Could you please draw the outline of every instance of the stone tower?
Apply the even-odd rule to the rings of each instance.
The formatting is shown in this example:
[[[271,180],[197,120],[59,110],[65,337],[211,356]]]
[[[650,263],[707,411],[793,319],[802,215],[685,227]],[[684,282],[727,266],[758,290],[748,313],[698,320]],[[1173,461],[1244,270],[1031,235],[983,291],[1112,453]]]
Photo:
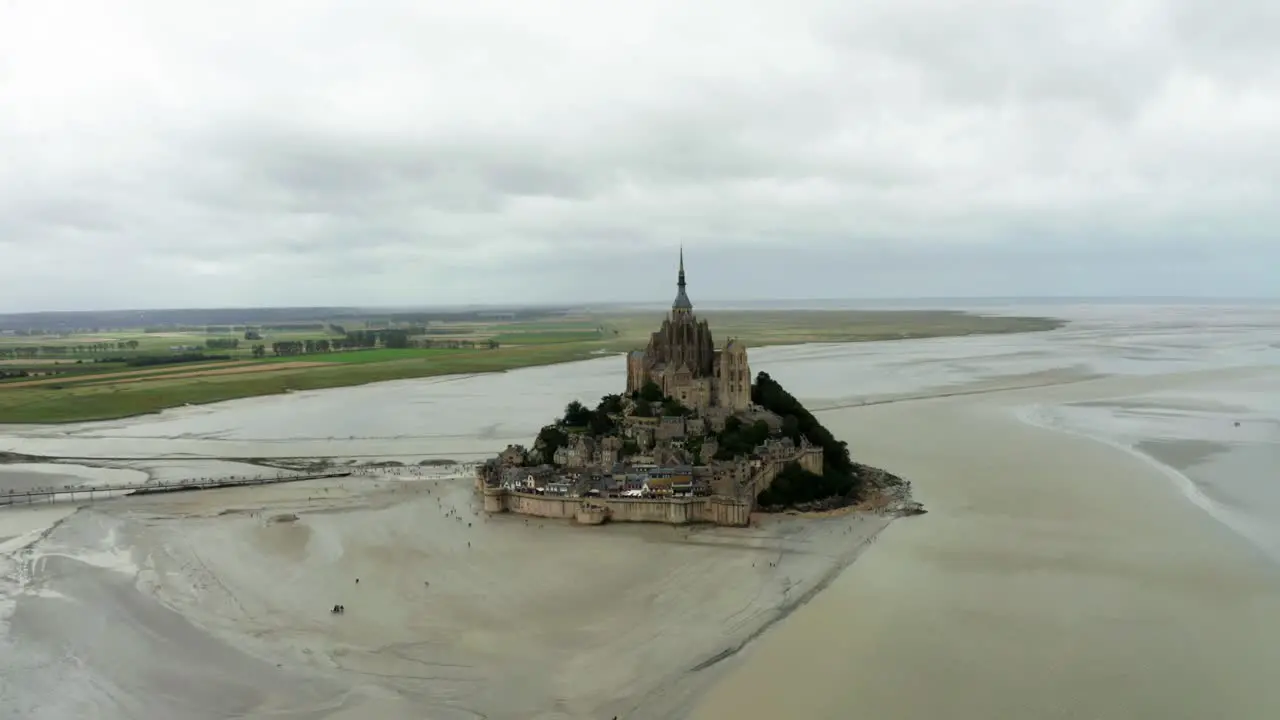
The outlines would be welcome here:
[[[704,410],[716,407],[744,409],[750,404],[750,376],[745,347],[732,339],[722,351],[717,351],[707,322],[697,320],[688,293],[681,247],[677,280],[677,292],[670,311],[658,331],[652,334],[645,350],[631,352],[627,358],[627,392],[632,394],[651,381],[658,385],[665,395],[675,398],[690,408]]]

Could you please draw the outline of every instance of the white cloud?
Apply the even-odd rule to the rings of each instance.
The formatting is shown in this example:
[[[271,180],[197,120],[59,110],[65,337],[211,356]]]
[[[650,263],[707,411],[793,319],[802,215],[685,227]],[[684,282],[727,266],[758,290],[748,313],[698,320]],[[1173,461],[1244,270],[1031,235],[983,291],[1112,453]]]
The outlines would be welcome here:
[[[924,0],[598,3],[583,1],[445,3],[402,0],[185,3],[9,0],[0,5],[0,308],[550,301],[664,298],[668,270],[677,244],[689,246],[695,299],[783,296],[1085,294],[1276,294],[1280,259],[1280,12],[1272,2]]]

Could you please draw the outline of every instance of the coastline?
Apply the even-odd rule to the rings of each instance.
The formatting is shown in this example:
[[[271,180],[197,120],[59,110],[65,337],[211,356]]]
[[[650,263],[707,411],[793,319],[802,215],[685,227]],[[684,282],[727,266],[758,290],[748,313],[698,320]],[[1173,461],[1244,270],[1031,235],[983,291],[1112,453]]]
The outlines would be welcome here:
[[[1087,438],[1135,456],[1161,473],[1193,505],[1268,556],[1270,561],[1280,566],[1280,535],[1273,528],[1280,511],[1280,493],[1269,491],[1271,469],[1280,466],[1280,434],[1270,428],[1280,424],[1275,408],[1260,410],[1240,402],[1220,402],[1241,385],[1247,385],[1255,403],[1266,398],[1280,398],[1280,373],[1261,373],[1245,379],[1228,376],[1191,384],[1181,391],[1044,406],[1029,406],[1014,410],[1022,423]]]
[[[72,380],[49,387],[7,387],[0,382],[0,425],[56,426],[144,417],[183,407],[199,407],[233,400],[276,397],[317,390],[360,387],[404,380],[442,380],[498,374],[531,368],[556,366],[601,357],[619,357],[647,338],[647,331],[637,336],[611,340],[512,346],[470,356],[471,362],[444,359],[356,364],[326,363],[322,354],[298,357],[319,360],[314,366],[277,371],[190,378],[176,382],[159,382],[160,388],[122,378],[119,383],[107,379],[84,384]],[[787,317],[827,313],[837,322],[851,311],[794,311],[770,314],[769,324],[746,327],[736,334],[756,348],[828,343],[857,344],[965,337],[991,337],[1052,332],[1065,326],[1068,321],[1050,316],[983,315],[959,311],[867,311],[881,319],[870,329],[857,325],[812,328],[814,335],[789,335]],[[245,363],[249,371],[269,367],[279,358]],[[922,315],[933,318],[924,329],[915,326]],[[948,316],[955,325],[937,324],[939,314]]]

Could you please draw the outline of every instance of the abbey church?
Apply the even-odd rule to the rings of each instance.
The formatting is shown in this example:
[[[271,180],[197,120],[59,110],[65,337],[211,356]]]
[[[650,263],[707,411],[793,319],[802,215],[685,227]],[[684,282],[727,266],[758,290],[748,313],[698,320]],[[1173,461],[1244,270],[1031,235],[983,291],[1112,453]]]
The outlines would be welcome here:
[[[645,350],[630,352],[627,357],[627,393],[637,392],[649,381],[660,387],[665,395],[678,400],[687,407],[700,411],[721,409],[732,412],[748,409],[751,403],[751,375],[745,346],[731,338],[717,351],[707,321],[698,321],[686,291],[686,280],[681,249],[676,297],[669,314],[658,331],[652,334]]]

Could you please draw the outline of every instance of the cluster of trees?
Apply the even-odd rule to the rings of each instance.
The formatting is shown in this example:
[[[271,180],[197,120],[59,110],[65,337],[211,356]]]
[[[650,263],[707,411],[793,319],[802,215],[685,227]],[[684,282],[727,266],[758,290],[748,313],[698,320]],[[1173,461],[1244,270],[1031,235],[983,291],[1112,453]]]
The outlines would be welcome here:
[[[158,356],[141,356],[126,358],[124,361],[127,366],[144,367],[162,365],[225,360],[231,360],[231,355],[209,355],[201,353],[183,353],[179,354]]]
[[[616,430],[616,424],[610,416],[611,412],[615,413],[621,410],[621,398],[616,396],[605,396],[593,411],[578,401],[572,401],[566,406],[564,415],[558,423],[564,427],[584,429],[594,436],[606,435]],[[617,410],[610,410],[616,406]]]
[[[30,376],[29,372],[25,370],[10,370],[0,369],[0,380],[19,378],[26,378]]]
[[[650,380],[645,383],[639,390],[632,393],[632,399],[637,401],[652,402],[659,402],[665,399],[664,394],[660,386]]]
[[[256,330],[249,330],[247,329],[244,333],[243,338],[247,341],[253,341],[262,340],[262,334]]]
[[[713,458],[717,460],[730,460],[740,455],[750,455],[756,448],[767,440],[771,433],[768,423],[759,420],[749,425],[744,423],[738,417],[730,417],[726,420],[724,430],[717,434],[718,446]]]
[[[407,331],[402,329],[387,329],[385,330],[354,330],[345,333],[344,337],[332,341],[335,347],[351,349],[383,347],[388,348],[409,348],[409,336]]]
[[[555,451],[568,444],[568,433],[562,428],[556,424],[543,426],[536,438],[534,446],[536,452],[540,454],[535,457],[540,464],[553,464]]]
[[[237,338],[210,338],[205,341],[206,348],[211,349],[222,349],[231,350],[238,349],[240,340]]]
[[[623,412],[622,396],[615,394],[604,395],[594,410],[575,400],[566,405],[563,416],[550,425],[544,426],[536,437],[534,446],[538,453],[536,459],[545,464],[552,464],[556,450],[568,444],[571,431],[585,431],[596,437],[607,435],[614,432],[618,426],[611,416]],[[625,457],[639,452],[639,446],[632,440],[625,440],[620,453]]]
[[[805,470],[795,463],[788,465],[777,477],[770,488],[759,495],[758,502],[765,506],[787,506],[824,499],[835,496],[856,497],[862,484],[845,442],[837,440],[801,403],[765,372],[760,372],[752,389],[752,401],[784,419],[783,433],[798,443],[801,436],[824,450],[823,474],[819,476]]]
[[[496,349],[501,345],[496,341],[491,339],[478,341],[469,339],[416,339],[411,342],[412,347],[424,348],[467,349],[485,348],[490,349]]]
[[[101,342],[73,345],[37,346],[19,346],[0,348],[0,358],[13,359],[29,359],[39,357],[66,357],[70,355],[90,355],[108,352],[130,350],[136,350],[139,345],[137,340],[114,342]]]
[[[42,348],[33,346],[24,346],[20,347],[13,347],[0,349],[0,358],[11,359],[28,359],[38,357],[41,353]],[[58,348],[58,350],[65,351],[65,348]]]
[[[400,329],[386,329],[384,330],[354,330],[339,338],[294,340],[284,340],[271,343],[269,347],[271,354],[278,357],[330,352],[340,350],[385,348],[392,349],[401,349],[415,347],[425,347],[472,348],[480,345],[492,348],[498,347],[497,342],[447,341],[412,341],[408,330]],[[261,345],[254,345],[253,350],[254,357],[264,357],[268,348]]]
[[[271,344],[270,348],[273,355],[278,357],[291,356],[321,352],[328,352],[331,348],[331,341],[323,339],[317,340],[302,340],[278,341]],[[256,344],[253,349],[254,357],[261,357],[265,355],[265,346]],[[261,352],[257,348],[264,348]]]

